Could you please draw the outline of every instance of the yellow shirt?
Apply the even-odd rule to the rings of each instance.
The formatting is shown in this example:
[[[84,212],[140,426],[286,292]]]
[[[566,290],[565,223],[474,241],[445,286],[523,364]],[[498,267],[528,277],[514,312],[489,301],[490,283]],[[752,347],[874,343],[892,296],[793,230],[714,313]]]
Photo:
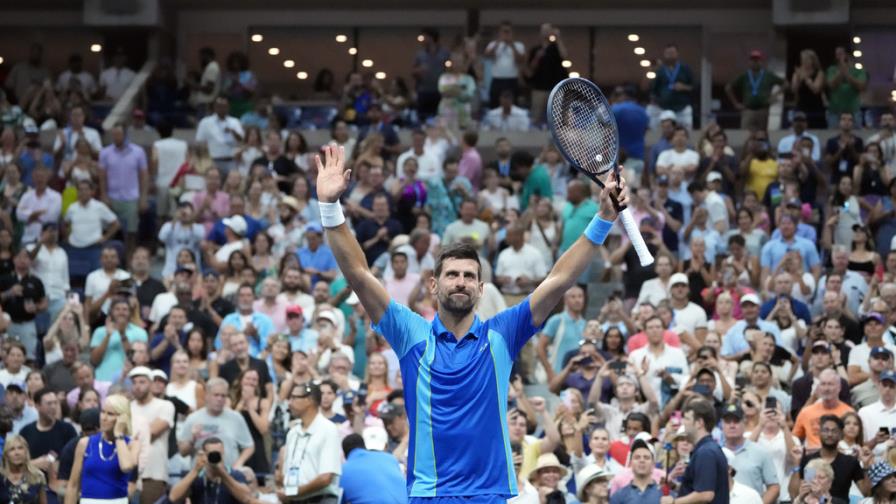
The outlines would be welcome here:
[[[759,200],[761,201],[769,184],[770,184],[778,177],[778,168],[776,159],[770,158],[764,161],[757,159],[751,160],[748,171],[747,189],[755,192]]]
[[[525,478],[528,478],[529,473],[536,467],[538,458],[541,454],[540,450],[541,440],[539,440],[530,443],[524,438],[522,445],[523,460],[520,471],[520,475]]]

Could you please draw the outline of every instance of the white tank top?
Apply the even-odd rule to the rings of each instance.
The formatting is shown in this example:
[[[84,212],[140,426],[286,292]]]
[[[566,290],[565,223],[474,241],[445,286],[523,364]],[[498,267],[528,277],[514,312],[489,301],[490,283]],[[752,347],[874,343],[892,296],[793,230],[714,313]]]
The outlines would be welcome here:
[[[181,386],[173,382],[169,383],[166,387],[166,394],[169,396],[178,398],[190,407],[194,412],[197,408],[196,391],[197,382],[194,380],[190,380],[185,385]]]
[[[157,186],[168,186],[171,182],[180,167],[184,162],[186,158],[188,146],[185,141],[173,138],[160,139],[153,144],[158,156],[158,170],[156,180]]]

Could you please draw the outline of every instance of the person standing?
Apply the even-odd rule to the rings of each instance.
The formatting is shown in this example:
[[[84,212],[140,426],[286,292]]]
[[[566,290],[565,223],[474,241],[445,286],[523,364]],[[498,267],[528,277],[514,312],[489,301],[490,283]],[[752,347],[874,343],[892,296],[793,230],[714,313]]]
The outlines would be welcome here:
[[[294,385],[289,395],[289,409],[293,416],[300,420],[287,432],[286,443],[280,453],[278,480],[282,489],[282,500],[290,499],[302,503],[336,504],[339,500],[338,480],[342,472],[340,457],[340,440],[337,426],[320,414],[321,394],[320,387],[312,382]]]
[[[339,485],[342,490],[342,500],[347,503],[358,504],[407,504],[407,492],[405,486],[405,480],[401,473],[401,469],[396,459],[392,454],[366,448],[364,439],[361,435],[353,433],[345,437],[342,442],[342,447],[346,460],[343,465]],[[372,488],[376,488],[376,492],[371,492]]]
[[[141,484],[140,504],[152,504],[166,493],[168,474],[168,452],[169,438],[174,422],[174,403],[155,397],[151,394],[152,372],[148,367],[138,366],[131,370],[127,377],[131,380],[133,400],[130,405],[130,415],[133,420],[136,437],[141,440],[141,451],[139,458],[138,478]]]
[[[47,482],[45,476],[29,457],[29,446],[27,442],[22,436],[12,434],[7,437],[3,446],[2,461],[0,465],[0,499],[11,504],[43,504],[47,502]]]
[[[610,195],[619,189],[618,200],[623,206],[629,202],[625,179],[611,179],[601,194],[600,210],[582,236],[558,261],[548,277],[522,302],[483,322],[476,317],[475,307],[484,290],[478,253],[473,245],[465,243],[444,247],[428,284],[432,295],[438,298],[438,313],[431,323],[394,301],[366,265],[362,249],[346,225],[339,198],[347,188],[350,174],[345,171],[345,149],[325,146],[325,163],[316,156],[318,172],[317,189],[324,226],[337,263],[379,333],[383,334],[403,363],[405,403],[425,407],[411,418],[409,446],[415,455],[408,460],[408,489],[413,502],[433,502],[436,496],[472,497],[483,503],[503,503],[518,492],[513,470],[505,409],[501,399],[508,393],[511,365],[529,338],[536,334],[558,302],[597,254],[616,218]],[[471,430],[469,418],[478,418],[476,428]],[[477,450],[466,449],[471,445],[478,446]]]
[[[159,216],[165,218],[171,216],[174,205],[174,199],[170,192],[172,182],[182,165],[187,161],[188,145],[184,140],[172,137],[173,129],[172,124],[166,121],[162,121],[157,126],[160,138],[153,143],[150,152],[149,174],[155,188],[157,210]]]
[[[89,144],[92,155],[97,156],[102,149],[102,141],[98,131],[91,127],[85,125],[86,116],[86,112],[83,106],[75,105],[69,110],[69,125],[60,131],[54,142],[53,149],[54,155],[61,156],[63,160],[70,161],[76,159],[76,146],[78,141],[83,139]]]
[[[31,359],[36,358],[38,341],[37,330],[35,322],[36,316],[47,309],[48,303],[44,286],[40,279],[31,272],[32,259],[27,249],[21,247],[13,257],[14,270],[10,273],[0,277],[0,299],[3,305],[3,309],[9,316],[11,322],[7,328],[7,333],[24,345],[27,357]]]
[[[196,143],[207,143],[209,153],[215,165],[220,171],[222,180],[227,178],[229,171],[236,168],[236,162],[234,156],[235,151],[244,138],[245,134],[240,121],[235,117],[229,116],[229,103],[226,97],[219,97],[214,100],[213,113],[201,119],[197,127],[195,139]]]
[[[636,439],[632,444],[629,457],[633,479],[629,484],[613,493],[610,498],[610,504],[657,504],[661,502],[662,491],[659,485],[653,480],[653,472],[655,460],[654,450],[644,439]]]
[[[729,500],[728,462],[720,446],[712,439],[711,432],[716,425],[714,408],[711,403],[702,399],[693,400],[684,408],[683,425],[691,439],[697,440],[689,459],[692,462],[687,465],[677,497],[664,496],[660,504],[693,504],[698,503],[727,504]]]
[[[807,450],[818,449],[822,444],[821,431],[822,417],[833,415],[839,417],[848,412],[855,411],[849,405],[839,400],[841,385],[841,378],[834,369],[829,368],[822,371],[818,376],[819,382],[815,391],[818,401],[801,409],[795,420],[793,430],[793,434],[804,441]],[[796,495],[792,491],[790,495]]]
[[[38,164],[33,171],[33,188],[29,189],[20,199],[16,208],[16,218],[25,225],[21,240],[22,244],[32,244],[38,241],[43,225],[58,223],[62,208],[62,198],[60,193],[47,186],[51,175],[49,167]]]
[[[119,47],[115,52],[112,57],[111,65],[100,74],[99,81],[100,90],[98,94],[105,99],[115,102],[122,96],[136,76],[135,72],[126,66],[127,60],[127,56],[123,48]]]
[[[135,248],[139,216],[148,210],[148,192],[149,188],[148,167],[145,150],[127,141],[124,124],[117,124],[110,132],[113,143],[102,150],[98,159],[101,172],[99,177],[100,199],[115,212],[121,222],[125,237],[126,250],[128,257]]]
[[[645,108],[635,101],[635,91],[624,86],[620,86],[614,90],[611,109],[614,115],[619,131],[620,148],[624,150],[629,159],[642,160],[642,170],[645,157],[645,135],[649,127],[649,118]]]
[[[525,61],[525,47],[523,43],[514,40],[512,27],[510,21],[502,21],[499,27],[497,39],[490,42],[485,49],[484,56],[493,59],[492,76],[489,92],[489,108],[493,109],[500,106],[500,97],[505,90],[511,90],[515,102],[518,91],[519,68]]]
[[[862,127],[861,102],[860,94],[867,88],[868,74],[864,69],[857,68],[851,63],[849,53],[845,46],[837,46],[834,53],[835,63],[826,69],[826,85],[828,89],[828,105],[826,116],[828,129],[837,129],[842,114],[853,114],[855,126]]]
[[[222,82],[222,78],[220,66],[216,60],[215,50],[209,47],[204,47],[199,50],[200,64],[202,68],[202,73],[198,80],[191,82],[191,86],[194,88],[190,98],[190,104],[197,109],[197,115],[201,117],[206,115],[214,99],[219,95]]]
[[[560,36],[560,30],[548,22],[540,26],[541,43],[530,50],[528,57],[528,74],[531,91],[531,110],[530,114],[533,125],[540,126],[545,122],[548,95],[555,85],[568,76],[568,72],[561,63],[568,58],[567,50]]]
[[[766,449],[744,436],[745,431],[744,412],[738,404],[728,404],[722,412],[722,424],[725,442],[725,448],[731,451],[733,460],[729,460],[729,464],[734,470],[736,480],[762,495],[762,501],[769,504],[777,502],[780,492],[780,485],[771,455]]]
[[[741,113],[740,129],[759,130],[768,130],[768,118],[770,102],[781,92],[773,93],[774,88],[784,86],[784,80],[767,70],[763,64],[765,57],[761,50],[755,49],[749,53],[749,62],[747,71],[736,78],[725,86],[725,91],[729,99],[737,110]]]
[[[439,45],[439,31],[433,28],[423,28],[421,33],[423,48],[416,54],[413,69],[413,74],[416,80],[417,102],[418,119],[422,122],[436,115],[441,97],[438,88],[439,79],[449,58],[449,52]]]
[[[34,398],[38,413],[38,420],[25,426],[21,429],[20,434],[28,443],[31,461],[38,468],[48,473],[53,469],[58,458],[58,454],[67,442],[78,437],[77,433],[70,423],[55,419],[60,405],[55,392],[45,388],[35,393]]]
[[[225,448],[222,454],[225,465],[232,468],[240,468],[251,456],[255,449],[252,437],[244,419],[241,414],[231,409],[227,408],[229,384],[222,378],[211,378],[206,385],[205,407],[199,409],[187,417],[178,435],[178,442],[183,450],[191,450],[207,443],[209,438],[218,437]]]
[[[681,63],[677,45],[669,44],[664,49],[661,63],[655,70],[656,75],[651,85],[651,105],[646,109],[651,119],[651,128],[655,129],[663,119],[662,115],[666,112],[672,112],[675,123],[688,129],[692,129],[693,119],[692,98],[690,94],[693,90],[695,83],[692,71],[688,65]]]

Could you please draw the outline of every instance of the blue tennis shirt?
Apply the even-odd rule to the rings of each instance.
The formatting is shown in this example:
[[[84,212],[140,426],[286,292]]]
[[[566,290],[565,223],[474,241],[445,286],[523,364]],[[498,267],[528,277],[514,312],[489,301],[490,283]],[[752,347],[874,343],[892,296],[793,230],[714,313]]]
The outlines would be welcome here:
[[[458,341],[445,327],[437,316],[431,323],[393,299],[375,329],[385,337],[399,357],[410,432],[407,472],[408,493],[411,497],[490,496],[505,498],[518,494],[507,428],[507,400],[512,363],[529,338],[540,330],[533,325],[529,301],[528,297],[519,304],[501,312],[489,320],[481,321],[476,317],[468,333]]]

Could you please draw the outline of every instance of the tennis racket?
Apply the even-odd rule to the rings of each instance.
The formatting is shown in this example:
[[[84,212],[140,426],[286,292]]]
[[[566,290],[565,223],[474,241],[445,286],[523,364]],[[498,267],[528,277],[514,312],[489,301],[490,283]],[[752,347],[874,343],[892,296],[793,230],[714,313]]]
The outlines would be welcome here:
[[[602,188],[607,187],[603,181],[612,171],[619,180],[618,165],[619,138],[617,125],[609,104],[599,88],[593,83],[583,78],[567,78],[556,85],[550,93],[547,108],[548,123],[555,143],[562,154],[571,165],[588,176]],[[619,204],[612,194],[613,202],[642,266],[649,266],[654,260],[629,209]]]

